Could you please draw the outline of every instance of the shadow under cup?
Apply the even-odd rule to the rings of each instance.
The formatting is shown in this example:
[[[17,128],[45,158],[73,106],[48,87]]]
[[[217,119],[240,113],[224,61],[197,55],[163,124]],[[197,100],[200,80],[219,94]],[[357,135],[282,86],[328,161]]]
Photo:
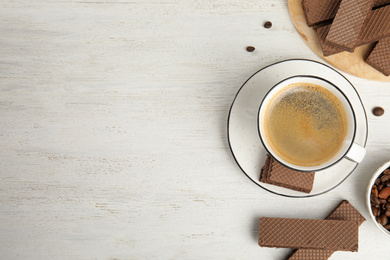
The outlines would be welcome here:
[[[345,94],[336,86],[324,79],[314,76],[293,76],[282,81],[275,85],[265,96],[260,106],[258,116],[258,127],[260,138],[267,152],[277,161],[287,167],[299,171],[319,171],[329,167],[335,164],[342,159],[346,158],[357,163],[361,162],[365,155],[365,149],[354,142],[356,131],[356,122],[355,115],[353,108]],[[272,147],[271,143],[266,136],[266,120],[272,120],[272,118],[267,119],[268,107],[271,101],[280,94],[281,91],[293,84],[297,84],[302,85],[315,85],[324,88],[333,94],[338,100],[345,112],[346,118],[347,131],[341,134],[345,135],[345,136],[337,152],[335,152],[331,158],[318,164],[313,163],[313,164],[300,165],[289,162],[282,158]]]

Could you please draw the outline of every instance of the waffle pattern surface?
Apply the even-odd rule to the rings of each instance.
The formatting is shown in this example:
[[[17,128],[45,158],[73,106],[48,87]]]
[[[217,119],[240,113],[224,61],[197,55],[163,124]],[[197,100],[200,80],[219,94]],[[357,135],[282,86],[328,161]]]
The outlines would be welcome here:
[[[309,26],[318,25],[316,24],[322,23],[334,18],[336,14],[340,4],[341,0],[303,0],[302,4],[305,15]]]
[[[370,43],[390,36],[390,5],[371,11],[368,16],[364,24],[364,27],[359,37],[359,45]]]
[[[367,59],[366,62],[373,67],[378,70],[382,72],[385,76],[390,76],[390,37],[389,37],[379,41],[370,54]]]
[[[326,219],[333,220],[344,220],[355,221],[357,222],[359,226],[366,220],[347,200],[343,200],[327,217]]]
[[[308,26],[312,26],[322,24],[334,19],[337,13],[341,0],[302,0],[302,4],[304,12],[307,22]],[[373,8],[378,8],[390,4],[390,0],[374,0]]]
[[[327,42],[335,46],[351,52],[353,51],[358,41],[360,33],[362,29],[367,16],[371,10],[373,4],[373,0],[343,0],[341,3],[333,22],[326,39]]]
[[[333,46],[326,43],[326,37],[330,29],[331,25],[332,24],[328,24],[317,28],[316,30],[323,53],[324,56],[327,56],[342,52],[344,50]]]
[[[326,260],[336,251],[330,250],[310,249],[299,249],[295,251],[292,256],[287,259],[289,260]]]
[[[314,181],[315,173],[313,172],[300,172],[289,169],[282,165],[276,161],[268,155],[264,166],[261,171],[260,177],[260,181],[266,183],[291,189],[308,193],[312,190]]]
[[[337,220],[347,220],[356,221],[359,226],[366,220],[347,200],[343,200],[327,217],[326,219]],[[308,249],[297,249],[287,260],[327,260],[335,252],[331,250]]]
[[[351,251],[358,251],[358,225],[356,221],[327,220],[309,219],[274,218],[264,217],[259,220],[259,245],[267,247],[298,248],[334,250]]]
[[[375,8],[383,6],[390,4],[390,0],[375,0],[373,6],[373,8]]]

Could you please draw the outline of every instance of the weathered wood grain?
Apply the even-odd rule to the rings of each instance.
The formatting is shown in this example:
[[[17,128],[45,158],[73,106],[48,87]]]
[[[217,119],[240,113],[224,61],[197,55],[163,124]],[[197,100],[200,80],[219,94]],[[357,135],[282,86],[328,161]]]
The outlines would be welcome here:
[[[370,127],[367,158],[347,181],[330,193],[316,198],[291,200],[270,194],[253,184],[240,170],[234,161],[227,144],[226,128],[229,106],[242,83],[258,69],[273,62],[290,58],[318,59],[303,42],[291,22],[286,1],[179,0],[161,1],[1,1],[0,9],[0,259],[202,259],[281,259],[290,251],[259,248],[257,244],[257,221],[260,216],[301,217],[323,218],[342,199],[347,199],[368,218],[364,197],[367,182],[377,166],[389,159],[389,85],[350,78],[358,89],[367,108]],[[333,258],[350,259],[387,256],[388,250],[386,244],[373,245],[381,234],[369,221],[361,227],[359,254],[334,254]],[[383,106],[387,112],[379,119],[368,112],[375,105]],[[266,30],[262,25],[267,20],[273,21],[273,28]],[[253,53],[245,52],[248,45],[257,47]]]

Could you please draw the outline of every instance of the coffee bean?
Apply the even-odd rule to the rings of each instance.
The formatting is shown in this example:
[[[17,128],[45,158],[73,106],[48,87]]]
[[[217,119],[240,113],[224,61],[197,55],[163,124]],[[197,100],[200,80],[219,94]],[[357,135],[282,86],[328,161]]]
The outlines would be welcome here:
[[[245,49],[249,52],[253,52],[255,49],[255,47],[251,46],[249,46]]]
[[[272,27],[272,22],[268,21],[264,23],[264,27],[267,29],[268,29]]]
[[[379,194],[379,198],[382,199],[386,200],[390,195],[390,187],[384,187],[384,188],[380,190]]]
[[[374,216],[376,217],[380,215],[380,210],[374,206],[372,206],[371,209]]]
[[[372,192],[373,195],[374,193],[375,197],[378,197],[378,193],[379,195],[378,190],[376,185],[373,185],[372,189],[371,193]]]
[[[371,204],[371,211],[375,218],[377,222],[383,226],[390,231],[390,168],[389,168],[379,175],[375,181],[375,184],[372,186],[370,198]]]
[[[380,205],[380,202],[378,198],[373,194],[371,194],[371,202],[375,205]]]
[[[381,215],[380,216],[380,221],[382,222],[380,222],[383,226],[387,225],[388,221],[387,216],[383,214]]]
[[[381,107],[375,107],[372,111],[372,113],[376,116],[382,116],[384,113],[384,109]]]
[[[386,182],[386,181],[390,180],[390,175],[388,174],[384,175],[382,175],[382,177],[380,179],[382,183]]]

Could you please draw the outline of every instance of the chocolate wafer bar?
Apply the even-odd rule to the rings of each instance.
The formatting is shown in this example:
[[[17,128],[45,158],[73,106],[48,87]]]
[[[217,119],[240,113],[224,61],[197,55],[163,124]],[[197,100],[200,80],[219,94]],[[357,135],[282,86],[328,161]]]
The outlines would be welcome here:
[[[303,192],[308,193],[312,190],[314,181],[315,173],[313,172],[301,172],[292,170],[282,165],[275,160],[269,155],[268,155],[264,166],[261,170],[260,181],[266,183],[286,188]]]
[[[370,12],[364,24],[363,29],[360,34],[356,47],[369,43],[375,42],[383,38],[390,37],[390,5]],[[344,51],[344,50],[336,47],[326,42],[326,37],[330,29],[331,24],[327,24],[316,28],[316,30],[323,53],[324,56],[328,56]]]
[[[366,220],[347,200],[342,200],[339,204],[327,217],[326,219],[331,220],[343,220],[356,221],[359,226]],[[335,252],[332,250],[307,249],[306,249],[297,249],[287,260],[326,260]]]
[[[350,52],[354,52],[353,51],[358,41],[361,30],[362,31],[364,23],[368,15],[371,10],[373,4],[373,0],[343,0],[340,5],[326,39],[327,42],[332,45]]]
[[[366,60],[366,63],[373,67],[387,76],[390,76],[390,37],[383,39],[378,42]]]
[[[383,7],[369,12],[369,13],[365,22],[362,30],[359,36],[358,45],[363,45],[369,43],[371,43],[390,36],[390,5]]]
[[[259,223],[259,239],[258,241],[260,246],[269,247],[296,248],[318,249],[329,250],[354,251],[355,253],[358,249],[358,223],[355,221],[329,220],[307,219],[277,218],[261,217]]]
[[[302,5],[308,26],[312,26],[320,24],[328,21],[334,18],[341,2],[341,0],[303,0]]]
[[[321,26],[317,28],[316,29],[317,34],[319,39],[320,45],[324,56],[327,56],[339,53],[344,51],[344,50],[328,44],[326,41],[326,37],[330,29],[331,25],[332,24],[326,24],[328,25]]]
[[[302,4],[304,12],[307,22],[308,26],[321,25],[334,19],[335,17],[341,2],[341,0],[302,0]],[[390,4],[390,0],[374,0],[373,9],[375,9]]]

